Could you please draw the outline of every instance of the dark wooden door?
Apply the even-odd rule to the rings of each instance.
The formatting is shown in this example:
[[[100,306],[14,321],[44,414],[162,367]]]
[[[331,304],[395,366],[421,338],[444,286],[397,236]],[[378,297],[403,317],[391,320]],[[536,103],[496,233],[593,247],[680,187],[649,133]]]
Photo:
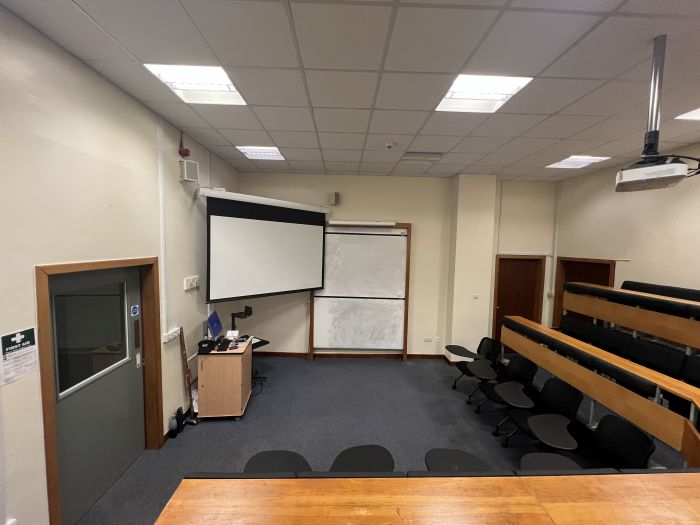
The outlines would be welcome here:
[[[555,300],[553,313],[552,326],[558,328],[563,312],[563,302],[564,284],[567,282],[581,282],[609,286],[613,286],[615,273],[615,261],[611,260],[559,257],[557,261],[555,295]]]
[[[545,256],[514,256],[498,255],[496,261],[496,279],[495,290],[493,336],[495,340],[500,340],[500,329],[503,317],[509,315],[519,315],[537,322],[541,321],[545,263]]]

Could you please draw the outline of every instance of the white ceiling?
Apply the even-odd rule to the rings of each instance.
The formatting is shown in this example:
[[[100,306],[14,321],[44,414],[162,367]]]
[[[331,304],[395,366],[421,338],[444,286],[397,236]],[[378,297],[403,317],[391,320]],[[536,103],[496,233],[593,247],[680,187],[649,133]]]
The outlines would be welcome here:
[[[502,179],[557,180],[581,174],[581,170],[544,169],[545,165],[575,153],[614,157],[598,167],[621,164],[639,153],[645,128],[652,38],[659,33],[669,33],[661,131],[664,150],[700,142],[700,122],[672,121],[675,115],[700,107],[700,0],[301,0],[0,0],[4,5],[240,170],[393,175],[451,176],[456,173],[496,174]],[[142,66],[143,62],[224,66],[249,106],[186,105]],[[536,78],[494,114],[433,112],[457,73],[531,76]],[[287,161],[248,161],[237,151],[235,145],[277,145]],[[404,151],[443,152],[443,157],[432,165],[398,162]]]

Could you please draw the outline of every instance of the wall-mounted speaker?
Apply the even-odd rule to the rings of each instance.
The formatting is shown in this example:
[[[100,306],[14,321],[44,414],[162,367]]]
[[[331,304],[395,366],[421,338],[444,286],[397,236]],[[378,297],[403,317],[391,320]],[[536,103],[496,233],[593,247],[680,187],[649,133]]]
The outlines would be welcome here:
[[[182,159],[178,162],[180,162],[180,182],[199,182],[199,163],[195,161]]]
[[[340,204],[340,193],[338,192],[331,192],[329,195],[328,203],[332,206],[336,206]]]

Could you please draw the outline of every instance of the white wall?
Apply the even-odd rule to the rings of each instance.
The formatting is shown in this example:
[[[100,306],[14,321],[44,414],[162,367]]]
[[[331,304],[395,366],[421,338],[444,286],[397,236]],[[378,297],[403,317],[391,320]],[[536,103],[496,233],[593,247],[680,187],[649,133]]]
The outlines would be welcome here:
[[[450,208],[452,185],[451,179],[436,178],[259,174],[239,174],[239,192],[314,204],[326,204],[329,192],[336,191],[341,193],[341,205],[332,208],[331,219],[357,220],[387,220],[412,223],[412,237],[408,352],[422,354],[441,353],[443,348],[450,231]],[[229,312],[246,304],[253,306],[255,314],[250,318],[239,322],[239,327],[247,333],[253,333],[272,342],[265,350],[287,352],[306,352],[308,347],[308,293],[247,300],[241,302],[216,304],[216,308],[226,325],[230,322]],[[423,336],[440,336],[441,342],[423,343]]]
[[[700,214],[697,207],[700,202],[700,177],[689,178],[673,188],[640,192],[614,193],[615,169],[609,169],[562,182],[559,202],[557,255],[562,256],[631,260],[617,262],[615,283],[618,287],[626,279],[700,289]],[[697,156],[700,152],[700,145],[678,152]]]
[[[201,298],[186,298],[181,285],[183,276],[204,271],[202,209],[177,181],[177,132],[149,110],[4,9],[0,7],[0,152],[7,168],[2,171],[3,201],[0,210],[0,226],[3,243],[3,271],[0,275],[0,334],[36,325],[33,266],[54,263],[151,256],[159,256],[160,246],[158,133],[162,130],[168,258],[164,265],[168,273],[167,290],[171,326],[185,325],[191,344],[202,316]],[[38,371],[2,388],[1,424],[5,478],[6,514],[26,524],[40,524],[48,521],[39,376]],[[163,348],[163,386],[166,411],[182,404],[179,346],[172,342]],[[235,186],[235,172],[213,156],[209,169],[205,150],[190,144],[217,185]]]

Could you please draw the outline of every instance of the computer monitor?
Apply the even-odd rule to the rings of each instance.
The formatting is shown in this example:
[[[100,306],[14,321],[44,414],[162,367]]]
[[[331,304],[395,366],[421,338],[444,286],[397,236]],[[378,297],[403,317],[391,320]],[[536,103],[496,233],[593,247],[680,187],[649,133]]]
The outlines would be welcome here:
[[[217,312],[215,311],[207,318],[207,323],[211,334],[213,338],[218,337],[221,333],[223,327]]]

